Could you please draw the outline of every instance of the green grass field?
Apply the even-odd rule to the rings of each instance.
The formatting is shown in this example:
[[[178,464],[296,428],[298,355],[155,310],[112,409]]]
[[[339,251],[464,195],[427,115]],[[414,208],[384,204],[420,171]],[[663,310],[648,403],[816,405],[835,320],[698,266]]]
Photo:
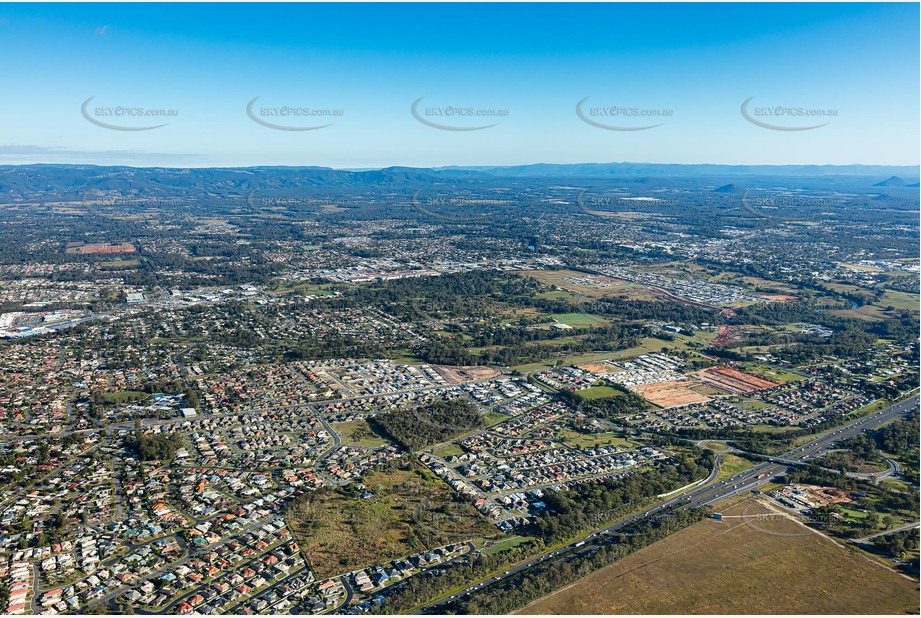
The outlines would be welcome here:
[[[556,321],[563,324],[574,327],[584,327],[593,326],[601,324],[606,324],[607,320],[593,315],[582,313],[568,313],[566,314],[553,314],[551,317]]]
[[[478,544],[477,546],[484,555],[493,555],[512,548],[526,542],[532,537],[514,535],[494,542],[489,547],[485,547],[489,541],[483,541],[482,544]]]
[[[756,411],[765,410],[773,407],[772,405],[760,400],[746,397],[741,398],[741,406],[746,409]]]
[[[465,452],[463,448],[456,444],[450,444],[433,452],[434,455],[438,457],[444,458],[461,455]]]
[[[134,268],[140,265],[140,260],[129,260],[114,260],[99,263],[99,268],[103,270],[114,270],[130,268]]]
[[[614,446],[625,449],[630,449],[636,447],[635,443],[621,437],[617,434],[612,432],[603,432],[599,433],[585,434],[569,429],[564,429],[557,432],[557,437],[568,445],[578,449],[588,449],[593,448],[597,445],[601,447]]]
[[[683,350],[687,348],[687,342],[690,340],[676,335],[674,341],[668,341],[654,337],[644,338],[637,346],[623,350],[618,351],[611,355],[610,358],[619,359],[623,359],[655,352],[660,352],[663,348]]]
[[[742,364],[742,369],[747,372],[760,377],[777,382],[783,383],[804,380],[806,376],[762,363],[751,362]]]
[[[588,401],[619,396],[621,392],[614,388],[607,386],[595,386],[590,388],[577,391],[576,394],[583,399]]]
[[[915,312],[919,312],[919,299],[917,295],[904,292],[886,289],[882,299],[877,304],[883,307],[892,306],[899,310],[906,310]]]
[[[491,426],[502,422],[512,417],[499,413],[494,411],[491,411],[486,413],[483,417],[487,424],[487,426]]]
[[[722,481],[754,466],[756,464],[734,454],[727,454],[722,457],[721,468],[716,480]]]
[[[362,447],[373,448],[387,444],[388,440],[377,434],[367,422],[363,420],[331,424],[332,428],[340,435],[344,444]]]

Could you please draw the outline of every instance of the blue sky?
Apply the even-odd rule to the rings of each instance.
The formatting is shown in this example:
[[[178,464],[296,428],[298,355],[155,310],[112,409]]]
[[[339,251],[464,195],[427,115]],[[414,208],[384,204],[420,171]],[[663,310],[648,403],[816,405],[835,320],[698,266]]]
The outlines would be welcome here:
[[[919,164],[919,8],[917,4],[396,4],[178,4],[0,4],[0,163],[52,162],[177,166],[316,165],[339,167],[425,166],[628,161],[668,163],[779,164]],[[177,115],[158,119],[105,115],[105,108],[121,107],[176,110]],[[266,108],[285,107],[340,111],[342,115],[319,117],[268,116]],[[444,106],[507,114],[484,119],[433,115]],[[332,126],[310,131],[279,130],[258,124],[247,115],[247,104],[258,96],[252,112],[258,119],[286,126]],[[661,124],[652,129],[624,131],[594,127],[576,114],[576,105],[585,98],[582,116],[621,129]],[[427,125],[411,114],[411,105],[422,96],[416,115],[452,129],[496,124],[481,130],[444,130]],[[612,107],[645,110],[656,117],[601,114]],[[765,115],[778,107],[826,111],[820,119],[786,111]],[[765,128],[745,119],[739,108],[750,97],[749,116],[776,128]],[[111,130],[91,120],[126,128],[167,124],[146,131]],[[92,96],[86,115],[80,106]],[[780,130],[816,125],[812,130]]]

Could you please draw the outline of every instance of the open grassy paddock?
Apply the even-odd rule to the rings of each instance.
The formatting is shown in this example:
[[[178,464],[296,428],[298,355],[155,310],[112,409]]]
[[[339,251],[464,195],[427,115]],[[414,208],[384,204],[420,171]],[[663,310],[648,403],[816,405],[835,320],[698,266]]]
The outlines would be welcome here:
[[[589,401],[618,396],[622,393],[613,387],[605,386],[595,386],[585,389],[579,390],[576,394],[583,399]]]
[[[496,529],[473,509],[471,505],[454,501],[454,492],[444,482],[430,474],[424,474],[417,464],[410,464],[409,468],[370,473],[363,481],[371,495],[367,497],[347,496],[335,491],[313,492],[294,504],[286,514],[286,520],[316,575],[321,578],[368,566],[446,544],[495,534]]]
[[[332,424],[332,428],[341,436],[342,442],[349,445],[372,448],[382,446],[388,443],[389,441],[375,432],[371,426],[364,420],[360,420]]]
[[[575,448],[582,449],[590,449],[596,446],[604,447],[611,446],[626,449],[634,448],[636,444],[624,438],[613,432],[585,433],[578,432],[570,429],[565,429],[558,432],[557,437],[567,444]]]
[[[753,462],[733,454],[727,454],[722,457],[720,469],[717,480],[722,481],[754,466]]]
[[[778,516],[749,495],[716,506],[725,515],[743,515],[747,517],[705,520],[635,553],[519,610],[520,614],[882,614],[919,613],[918,583],[793,521]]]
[[[569,313],[565,314],[553,314],[552,317],[556,322],[573,327],[582,327],[593,326],[608,323],[605,319],[585,313]]]

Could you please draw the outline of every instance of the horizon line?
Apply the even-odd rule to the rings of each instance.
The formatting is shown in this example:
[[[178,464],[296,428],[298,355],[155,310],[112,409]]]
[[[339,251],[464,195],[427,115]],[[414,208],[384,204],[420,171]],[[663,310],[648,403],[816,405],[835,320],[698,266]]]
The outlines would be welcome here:
[[[843,168],[866,167],[891,168],[913,168],[921,172],[921,164],[855,163],[833,164],[801,163],[659,163],[640,161],[614,161],[565,163],[547,162],[539,162],[512,164],[496,164],[420,166],[392,164],[379,167],[337,167],[305,164],[301,165],[275,165],[271,164],[237,165],[148,165],[85,163],[33,162],[25,163],[0,163],[0,168],[39,166],[117,168],[144,169],[253,169],[311,169],[350,172],[367,172],[397,169],[438,171],[445,170],[463,170],[480,171],[494,169],[546,166],[584,166],[629,165],[700,167],[712,166],[737,168],[750,167],[780,168],[785,167],[816,168]]]

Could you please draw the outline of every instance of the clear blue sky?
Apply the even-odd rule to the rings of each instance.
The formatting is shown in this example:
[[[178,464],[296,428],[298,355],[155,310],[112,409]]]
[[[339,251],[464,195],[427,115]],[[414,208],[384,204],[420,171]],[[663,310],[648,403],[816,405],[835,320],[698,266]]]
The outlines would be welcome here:
[[[316,165],[340,167],[471,165],[622,161],[747,164],[919,164],[919,8],[917,4],[822,4],[399,4],[187,4],[183,5],[115,4],[0,5],[0,163],[61,162],[144,165]],[[751,108],[782,106],[837,110],[826,126],[808,131],[775,131],[745,121],[739,107],[752,96]],[[257,96],[258,105],[342,109],[338,118],[261,118],[293,125],[335,124],[316,131],[281,131],[261,126],[246,116],[246,104]],[[507,116],[487,120],[426,117],[454,127],[499,123],[479,131],[446,131],[427,126],[410,115],[411,104],[422,96],[420,107],[453,106],[509,111]],[[593,117],[618,126],[664,125],[644,131],[610,131],[591,126],[576,116],[576,103],[589,96],[584,108],[616,106],[673,111],[663,120]],[[96,115],[96,106],[177,109],[178,116],[162,119],[118,119]],[[125,127],[169,123],[150,131],[114,131],[96,126],[81,116],[81,106],[89,97],[92,117]],[[807,118],[760,118],[781,127],[819,124]]]

